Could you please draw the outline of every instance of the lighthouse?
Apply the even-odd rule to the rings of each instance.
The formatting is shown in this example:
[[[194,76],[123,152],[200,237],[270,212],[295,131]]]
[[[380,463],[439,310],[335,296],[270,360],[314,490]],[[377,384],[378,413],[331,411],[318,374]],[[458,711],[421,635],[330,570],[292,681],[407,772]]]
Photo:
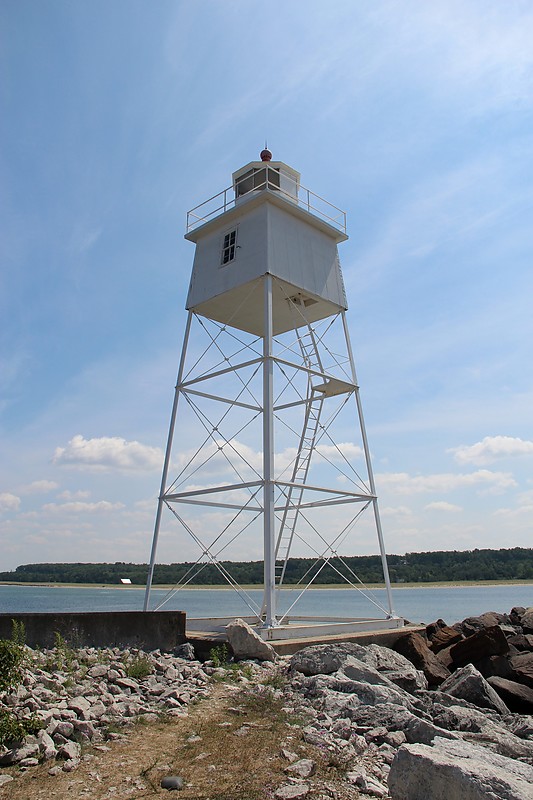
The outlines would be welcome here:
[[[259,157],[233,173],[231,185],[188,212],[185,238],[196,246],[186,305],[187,319],[175,390],[153,535],[145,601],[147,610],[162,526],[179,554],[184,539],[195,548],[196,560],[191,561],[182,581],[185,586],[210,564],[234,588],[247,608],[249,622],[266,638],[275,638],[312,623],[291,613],[308,588],[329,571],[360,593],[361,584],[348,558],[363,544],[367,553],[369,537],[379,549],[386,599],[375,604],[383,614],[339,619],[338,625],[354,624],[357,629],[403,625],[394,613],[378,503],[346,315],[348,306],[337,246],[347,240],[345,212],[301,185],[299,173],[264,149]],[[231,562],[251,560],[259,554],[263,564],[263,589],[260,603],[231,575]],[[303,580],[291,577],[291,566],[295,557],[309,559]],[[337,621],[314,620],[332,630]],[[288,601],[284,593],[289,588],[295,596]]]

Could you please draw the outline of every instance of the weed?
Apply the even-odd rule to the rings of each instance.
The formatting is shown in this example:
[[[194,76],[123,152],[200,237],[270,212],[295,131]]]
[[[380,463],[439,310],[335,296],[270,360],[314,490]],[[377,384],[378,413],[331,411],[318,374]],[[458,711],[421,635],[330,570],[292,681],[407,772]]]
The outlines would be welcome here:
[[[23,645],[14,641],[0,640],[0,692],[5,692],[19,685],[22,679],[27,661],[27,657]],[[9,742],[22,740],[28,733],[36,733],[42,726],[41,722],[33,716],[28,719],[20,720],[8,709],[0,708],[0,747]]]
[[[24,622],[12,618],[12,631],[11,640],[19,645],[24,645],[26,642],[26,631]]]
[[[145,655],[139,652],[138,654],[126,661],[124,665],[127,676],[136,680],[140,680],[150,675],[153,671],[153,666],[149,658]]]
[[[274,689],[282,690],[286,685],[287,681],[287,677],[282,673],[278,671],[274,671],[268,675],[262,683],[266,686],[270,687]]]
[[[26,659],[26,655],[23,646],[13,641],[5,640],[0,640],[0,692],[3,692],[19,684],[23,676]]]
[[[224,643],[211,649],[209,655],[214,667],[217,668],[222,667],[226,667],[229,662],[229,653],[228,648],[226,643]]]
[[[58,630],[54,634],[54,642],[56,653],[56,666],[61,669],[65,669],[69,671],[72,669],[75,658],[75,651],[69,646],[64,638]]]

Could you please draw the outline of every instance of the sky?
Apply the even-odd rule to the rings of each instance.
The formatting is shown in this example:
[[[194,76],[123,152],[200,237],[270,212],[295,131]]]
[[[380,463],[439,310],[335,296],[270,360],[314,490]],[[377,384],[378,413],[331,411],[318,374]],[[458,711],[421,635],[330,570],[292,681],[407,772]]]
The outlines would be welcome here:
[[[4,0],[0,5],[0,570],[35,562],[148,561],[175,379],[186,317],[184,308],[195,246],[183,239],[186,211],[231,184],[231,172],[256,159],[266,140],[275,157],[300,171],[304,185],[347,211],[349,240],[339,247],[349,305],[348,317],[388,553],[532,546],[533,486],[533,269],[533,6],[520,0],[373,1],[256,0]],[[179,561],[191,556],[188,546],[169,540],[160,560]],[[375,540],[367,539],[352,554],[377,552]]]

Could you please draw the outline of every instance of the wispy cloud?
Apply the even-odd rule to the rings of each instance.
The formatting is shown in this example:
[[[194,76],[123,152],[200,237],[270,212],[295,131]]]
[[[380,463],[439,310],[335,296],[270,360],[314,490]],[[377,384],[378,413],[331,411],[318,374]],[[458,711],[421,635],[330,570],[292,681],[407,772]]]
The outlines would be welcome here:
[[[498,472],[492,472],[488,470],[479,470],[472,473],[462,474],[446,473],[427,475],[412,476],[407,473],[383,473],[375,477],[378,488],[401,494],[416,494],[430,492],[448,492],[469,487],[478,487],[482,489],[494,491],[502,491],[517,486],[516,481],[510,473]]]
[[[425,510],[433,511],[439,511],[447,513],[457,513],[463,511],[462,507],[454,504],[449,503],[445,501],[438,501],[427,504],[425,507]]]
[[[78,501],[67,502],[60,504],[54,503],[46,504],[42,507],[43,512],[64,514],[93,513],[106,513],[123,509],[125,506],[121,503],[113,503],[103,500],[94,503]]]
[[[19,493],[23,495],[30,495],[42,493],[48,493],[57,489],[59,485],[57,482],[48,480],[36,480],[20,488]]]

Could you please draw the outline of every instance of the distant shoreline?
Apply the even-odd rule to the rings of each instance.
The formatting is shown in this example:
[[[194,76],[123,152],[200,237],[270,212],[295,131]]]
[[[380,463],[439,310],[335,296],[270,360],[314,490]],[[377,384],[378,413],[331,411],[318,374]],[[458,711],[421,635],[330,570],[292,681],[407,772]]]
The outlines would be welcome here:
[[[510,580],[469,581],[392,583],[392,591],[399,591],[407,589],[454,588],[463,587],[505,586],[533,586],[533,580]],[[12,581],[0,581],[0,586],[84,589],[96,589],[145,590],[144,585],[134,585],[87,583],[18,582]],[[186,591],[231,591],[232,587],[228,585],[218,584],[186,586]],[[317,584],[310,587],[310,589],[325,590],[345,590],[351,588],[346,584]],[[152,590],[170,590],[177,587],[173,584],[156,584],[152,586]],[[381,583],[370,583],[362,585],[369,589],[385,589],[385,585]],[[246,584],[241,587],[247,590],[260,590],[264,587],[260,584]],[[296,588],[294,584],[287,584],[286,589]]]

